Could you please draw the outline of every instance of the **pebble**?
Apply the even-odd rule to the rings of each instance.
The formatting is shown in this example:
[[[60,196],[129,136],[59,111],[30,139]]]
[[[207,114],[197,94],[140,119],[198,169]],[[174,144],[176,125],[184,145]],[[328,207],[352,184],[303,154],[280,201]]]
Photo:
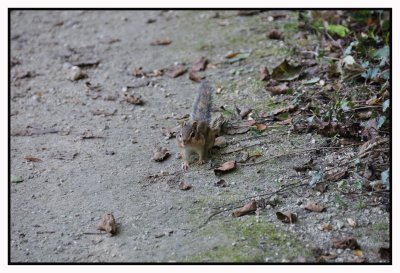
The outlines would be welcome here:
[[[84,77],[84,74],[81,69],[77,66],[72,66],[69,70],[68,75],[68,79],[70,79],[72,81],[76,81]]]

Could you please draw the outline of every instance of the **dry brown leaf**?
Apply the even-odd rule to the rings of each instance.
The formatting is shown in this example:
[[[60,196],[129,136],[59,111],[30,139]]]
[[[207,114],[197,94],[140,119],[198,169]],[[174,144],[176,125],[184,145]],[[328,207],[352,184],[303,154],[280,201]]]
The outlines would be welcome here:
[[[257,131],[262,132],[266,130],[267,129],[267,125],[263,124],[255,124],[256,128]]]
[[[139,68],[134,68],[132,71],[132,75],[136,77],[141,77],[145,75],[142,69],[142,67],[137,67]]]
[[[334,182],[344,178],[347,177],[348,173],[346,168],[345,170],[338,168],[336,168],[331,170],[325,174],[324,179],[328,180],[329,181]]]
[[[186,191],[187,190],[191,189],[191,185],[190,185],[183,181],[183,183],[182,181],[179,185],[179,189],[182,190]]]
[[[270,74],[267,68],[265,67],[261,67],[260,70],[260,80],[263,81],[268,81],[270,78]]]
[[[241,208],[233,212],[232,215],[235,217],[240,217],[242,216],[256,211],[257,207],[257,204],[255,200],[252,200],[252,201],[245,205]]]
[[[178,66],[171,67],[166,73],[166,75],[172,78],[175,78],[182,75],[187,72],[187,68],[185,66],[181,65],[176,65]]]
[[[354,228],[357,226],[357,222],[351,218],[347,218],[347,221],[350,226]]]
[[[283,32],[276,29],[273,29],[273,30],[269,32],[267,36],[269,36],[267,37],[271,39],[282,40],[283,38]]]
[[[231,160],[224,163],[220,166],[218,168],[214,169],[214,173],[217,175],[218,175],[234,170],[236,167],[236,162],[235,160]]]
[[[196,72],[200,71],[204,71],[207,67],[208,61],[209,60],[204,57],[202,57],[197,61],[196,61],[194,65],[193,65],[191,70]]]
[[[191,70],[189,73],[189,79],[195,82],[201,82],[204,78],[205,80],[205,76],[201,76],[197,74],[196,73],[194,70]]]
[[[316,212],[321,212],[325,210],[326,208],[313,201],[309,200],[308,200],[304,208],[311,211]]]
[[[235,57],[242,52],[239,51],[237,52],[230,53],[225,56],[225,58],[230,59]]]
[[[316,189],[317,190],[322,193],[324,193],[327,189],[328,186],[327,183],[317,183],[315,187]]]
[[[281,84],[280,84],[276,86],[267,86],[266,89],[267,91],[271,92],[271,95],[276,95],[285,94],[289,89],[286,82]]]
[[[172,43],[172,40],[166,39],[159,39],[161,40],[157,40],[150,43],[150,45],[154,46],[161,45],[168,45]]]
[[[125,99],[128,103],[136,105],[143,105],[143,100],[142,100],[140,95],[130,94],[125,93]]]
[[[289,223],[291,224],[297,221],[297,215],[293,213],[289,212],[281,212],[277,211],[276,214],[277,218],[284,223]]]
[[[179,131],[180,130],[180,126],[177,126],[173,128],[168,128],[162,127],[161,130],[162,134],[167,138],[165,139],[169,139],[173,137],[176,137],[176,135]]]
[[[162,161],[166,159],[170,154],[168,149],[167,148],[157,147],[154,149],[154,153],[153,158],[155,161]]]
[[[117,229],[117,228],[114,216],[110,213],[107,213],[103,215],[102,218],[97,226],[98,231],[99,230],[102,230],[113,235],[116,233]]]
[[[277,115],[282,113],[291,112],[295,110],[296,110],[297,106],[295,105],[289,105],[289,106],[274,110],[272,113],[273,115]]]
[[[278,124],[283,125],[288,125],[292,124],[292,122],[293,118],[290,118],[286,119],[282,121],[278,122]]]
[[[356,250],[353,250],[353,254],[358,257],[362,257],[363,255],[363,254],[362,250],[358,249],[354,249]]]
[[[336,258],[337,257],[337,253],[336,255],[333,251],[332,253],[330,253],[327,255],[323,255],[317,258],[317,262],[321,263],[322,262],[328,262],[328,261]]]
[[[213,147],[218,147],[220,148],[226,146],[227,144],[226,138],[224,136],[220,136],[215,139]]]
[[[329,223],[324,223],[318,227],[321,231],[323,231],[327,232],[332,230],[332,225]]]
[[[251,108],[250,108],[245,108],[241,110],[239,114],[243,120],[250,112],[251,114],[252,110]]]
[[[28,160],[26,161],[35,162],[41,162],[43,161],[39,158],[34,157],[30,155],[26,156],[24,159]]]
[[[349,238],[345,239],[341,239],[343,240],[336,239],[332,239],[332,241],[333,247],[343,249],[349,248],[352,249],[360,249],[360,248],[357,242],[354,238]]]
[[[226,187],[226,183],[225,180],[221,179],[213,184],[215,185],[213,186],[222,187]]]

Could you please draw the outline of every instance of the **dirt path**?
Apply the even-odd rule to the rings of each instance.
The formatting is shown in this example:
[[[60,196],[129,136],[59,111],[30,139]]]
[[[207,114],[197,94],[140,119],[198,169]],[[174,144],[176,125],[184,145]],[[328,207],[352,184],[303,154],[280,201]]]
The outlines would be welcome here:
[[[199,167],[192,164],[188,172],[181,172],[174,139],[165,140],[160,129],[174,127],[178,117],[188,114],[198,85],[188,79],[188,73],[173,79],[167,76],[139,79],[132,76],[132,70],[139,67],[151,71],[170,67],[176,63],[186,63],[188,68],[203,55],[212,63],[204,73],[216,88],[222,88],[220,93],[215,95],[215,108],[226,107],[225,115],[235,107],[271,110],[280,106],[265,93],[259,77],[259,66],[276,66],[286,57],[289,48],[287,43],[266,38],[265,33],[275,26],[289,31],[297,16],[286,11],[287,17],[271,22],[268,18],[274,11],[251,16],[237,16],[235,11],[221,11],[217,17],[214,11],[14,11],[11,15],[11,174],[23,177],[23,183],[11,183],[11,262],[263,262],[314,262],[318,255],[333,252],[337,255],[331,262],[353,262],[358,258],[351,250],[332,249],[331,238],[356,237],[368,262],[383,262],[378,255],[378,248],[389,244],[388,226],[389,214],[378,206],[355,209],[356,204],[363,196],[344,198],[350,205],[345,208],[337,206],[337,195],[332,189],[322,194],[305,186],[283,191],[278,206],[267,205],[259,214],[235,218],[231,217],[232,207],[245,205],[236,201],[259,194],[275,192],[282,186],[299,181],[293,166],[306,162],[313,154],[298,154],[258,165],[238,167],[236,171],[222,176],[228,186],[220,188],[213,185],[218,180],[210,165],[236,158],[236,153],[227,153],[240,147],[255,144],[249,151],[254,154],[273,155],[290,152],[294,144],[305,147],[322,144],[324,140],[314,135],[287,135],[288,128],[268,129],[263,137],[242,141],[238,140],[258,135],[251,131],[246,134],[227,136],[228,147],[216,151],[211,164]],[[114,236],[87,234],[97,232],[96,225],[105,212],[112,212],[118,225],[118,234]],[[318,214],[305,211],[302,207],[307,198],[322,202],[329,208],[326,213]],[[292,225],[282,223],[276,219],[275,212],[288,210],[298,213],[299,222]],[[160,163],[152,160],[153,149],[157,144],[171,150],[171,157]],[[252,54],[243,62],[225,63],[227,53],[249,50]],[[124,91],[141,95],[144,105],[129,104],[124,97]],[[70,81],[71,65],[80,65],[86,78]],[[201,226],[217,207],[231,203],[227,210],[211,218],[207,225]],[[150,46],[151,41],[168,38],[173,42],[166,46]],[[334,229],[323,233],[317,227],[325,222],[330,222]],[[188,192],[179,190],[178,185],[183,180],[193,186]],[[360,226],[354,230],[347,223],[347,218],[355,218]],[[163,171],[171,173],[158,178],[148,178]],[[39,158],[41,162],[26,161],[27,156]]]

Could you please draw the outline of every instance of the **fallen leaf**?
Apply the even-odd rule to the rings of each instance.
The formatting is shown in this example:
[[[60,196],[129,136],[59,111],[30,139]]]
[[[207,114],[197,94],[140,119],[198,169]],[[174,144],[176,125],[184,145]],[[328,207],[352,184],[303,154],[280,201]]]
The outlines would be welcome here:
[[[243,119],[249,114],[253,111],[252,110],[251,108],[245,108],[241,110],[239,114],[242,119]]]
[[[167,138],[165,139],[169,139],[173,137],[176,137],[176,135],[179,131],[180,130],[180,126],[177,126],[173,128],[168,128],[162,127],[161,130],[162,134]]]
[[[191,189],[191,185],[187,184],[186,182],[182,181],[179,185],[179,189],[182,190],[186,191],[187,190]]]
[[[324,255],[320,256],[317,258],[317,262],[321,263],[322,262],[329,262],[327,261],[332,260],[336,258],[337,257],[337,253],[336,255],[333,251],[332,253],[327,254],[329,255]]]
[[[150,18],[146,20],[146,24],[150,24],[156,22],[157,20],[153,18]]]
[[[30,155],[26,156],[24,159],[28,160],[26,161],[37,162],[42,162],[42,160],[38,158],[34,157]]]
[[[107,213],[103,215],[102,218],[97,226],[97,229],[100,230],[106,231],[106,232],[111,234],[112,235],[116,234],[117,228],[114,216],[110,213]]]
[[[281,64],[273,69],[272,75],[272,79],[279,81],[291,81],[299,77],[302,71],[302,67],[300,66],[296,66],[290,65],[286,59],[281,63]]]
[[[187,68],[185,66],[181,65],[176,65],[178,66],[171,67],[166,73],[166,75],[172,78],[175,78],[180,76],[187,72]]]
[[[143,100],[142,100],[140,95],[130,94],[125,93],[124,96],[125,94],[125,99],[128,103],[136,105],[143,105]]]
[[[58,133],[59,131],[58,129],[52,128],[45,128],[41,127],[38,125],[28,125],[26,129],[20,130],[16,130],[11,132],[11,136],[24,136],[41,135],[54,133]]]
[[[132,75],[136,77],[141,77],[145,76],[144,71],[143,73],[142,67],[137,67],[139,68],[134,68],[132,71]]]
[[[381,259],[390,260],[391,260],[392,252],[391,248],[380,247],[379,250],[379,254]]]
[[[348,238],[346,239],[341,239],[343,240],[337,239],[332,239],[332,241],[333,247],[343,249],[349,248],[355,250],[353,249],[358,249],[360,248],[357,242],[354,238]]]
[[[309,200],[308,200],[304,208],[310,211],[317,212],[321,212],[325,210],[326,208],[313,201]]]
[[[191,70],[189,73],[189,79],[195,82],[201,82],[204,78],[205,80],[205,76],[201,76],[197,74],[196,73],[195,71]]]
[[[92,67],[96,66],[100,63],[100,59],[85,59],[87,60],[83,60],[77,61],[72,63],[73,66],[77,66],[81,68],[86,67]]]
[[[263,124],[255,124],[256,128],[257,131],[262,132],[266,130],[267,129],[267,125]]]
[[[157,40],[150,43],[150,45],[154,46],[163,45],[168,45],[172,43],[172,40],[166,39],[159,39],[161,40]]]
[[[270,78],[271,77],[267,68],[265,67],[261,67],[260,70],[260,80],[263,81],[268,81]]]
[[[154,149],[154,153],[153,158],[154,160],[159,162],[165,160],[170,154],[168,149],[167,148],[157,147]]]
[[[358,257],[362,257],[363,255],[363,254],[362,250],[358,249],[354,249],[356,250],[353,250],[353,254]]]
[[[291,224],[297,221],[297,215],[290,212],[281,212],[277,211],[276,214],[277,218],[284,223],[289,223]]]
[[[194,71],[198,72],[199,71],[204,71],[206,68],[208,63],[208,59],[204,58],[206,57],[201,57],[198,61],[197,60],[193,66],[192,66],[191,70]]]
[[[220,166],[218,168],[214,169],[214,173],[217,175],[218,175],[234,170],[236,167],[236,162],[235,160],[231,160],[224,163]]]
[[[328,186],[327,183],[317,183],[315,187],[315,189],[322,193],[324,193],[327,189]]]
[[[313,161],[312,157],[311,159],[307,160],[309,161],[305,163],[297,166],[293,167],[294,170],[298,172],[305,172],[309,170],[312,170],[314,168],[315,164]]]
[[[244,163],[248,160],[249,156],[249,153],[245,151],[242,151],[235,156],[235,161],[239,163]]]
[[[224,57],[229,59],[231,58],[235,58],[234,57],[241,53],[240,51],[238,52],[229,53]]]
[[[283,113],[287,113],[292,112],[297,109],[297,105],[293,105],[294,104],[281,108],[277,109],[273,111],[272,110],[272,115],[275,115],[273,116]]]
[[[227,58],[229,63],[233,63],[247,58],[251,55],[251,51],[246,51],[242,52],[237,52],[229,54],[225,57]]]
[[[347,218],[347,221],[349,225],[353,228],[355,228],[357,225],[356,221],[351,218]]]
[[[329,181],[334,182],[344,178],[348,176],[348,174],[347,169],[343,169],[345,170],[338,168],[336,168],[329,171],[325,174],[324,179],[328,180]]]
[[[217,147],[221,148],[227,145],[227,142],[225,137],[224,136],[220,136],[215,139],[213,147]]]
[[[103,109],[98,109],[94,110],[89,111],[94,115],[107,116],[111,116],[115,115],[116,112],[117,114],[117,109],[115,109],[111,111],[107,111]]]
[[[11,183],[20,183],[24,181],[24,180],[21,176],[11,175],[11,179],[10,177]]]
[[[332,225],[329,223],[324,223],[318,227],[321,231],[323,231],[327,232],[332,230]]]
[[[221,179],[222,180],[218,180],[218,181],[214,183],[214,186],[221,187],[226,187],[226,183],[225,180]]]
[[[289,89],[286,82],[276,86],[266,86],[265,89],[270,92],[272,93],[270,94],[275,96],[277,95],[286,94],[286,93]]]
[[[273,29],[273,30],[269,32],[267,36],[269,36],[267,37],[271,39],[282,40],[283,38],[283,32],[276,29]]]
[[[257,207],[257,204],[255,200],[252,200],[252,201],[245,205],[241,208],[233,212],[232,215],[235,217],[240,217],[242,216],[256,211]]]

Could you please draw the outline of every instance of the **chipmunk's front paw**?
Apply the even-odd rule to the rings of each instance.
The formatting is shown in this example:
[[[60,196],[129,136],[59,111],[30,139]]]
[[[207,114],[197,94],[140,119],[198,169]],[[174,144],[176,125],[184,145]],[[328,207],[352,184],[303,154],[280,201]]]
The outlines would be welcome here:
[[[200,158],[197,162],[198,165],[203,165],[205,162],[205,160],[201,159]]]
[[[183,162],[182,165],[182,169],[186,171],[187,169],[188,171],[189,166],[188,162]]]

